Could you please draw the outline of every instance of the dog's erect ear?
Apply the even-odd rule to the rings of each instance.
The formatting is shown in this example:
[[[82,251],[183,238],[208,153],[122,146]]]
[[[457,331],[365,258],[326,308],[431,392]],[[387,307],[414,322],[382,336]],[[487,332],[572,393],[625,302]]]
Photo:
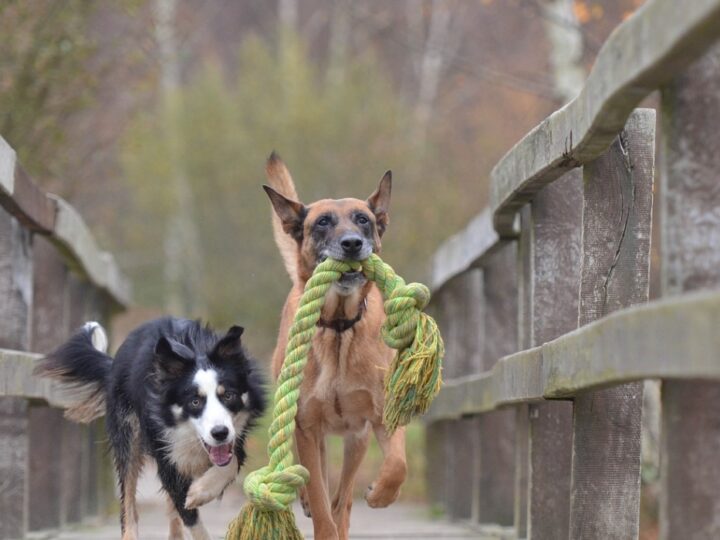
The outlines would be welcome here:
[[[307,211],[303,204],[286,197],[269,186],[263,184],[263,188],[266,192],[278,217],[280,218],[284,231],[291,236],[298,242],[302,240],[303,230],[303,224]]]
[[[241,326],[233,325],[220,340],[215,347],[214,352],[219,356],[225,358],[236,356],[242,353],[241,337],[245,329]]]
[[[172,378],[180,376],[192,367],[195,356],[191,349],[175,340],[163,336],[158,341],[155,348],[156,363],[161,373],[166,376]]]
[[[379,236],[383,235],[389,223],[389,209],[392,186],[392,173],[389,169],[382,178],[376,190],[367,200],[367,204],[376,216],[377,227]]]

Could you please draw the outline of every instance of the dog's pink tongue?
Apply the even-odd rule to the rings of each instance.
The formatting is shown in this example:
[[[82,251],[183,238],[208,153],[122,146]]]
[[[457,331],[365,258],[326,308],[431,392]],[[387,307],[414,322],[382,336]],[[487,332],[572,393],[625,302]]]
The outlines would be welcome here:
[[[208,449],[210,458],[213,463],[218,466],[225,466],[231,461],[232,457],[232,444],[228,443],[222,445],[210,447]]]

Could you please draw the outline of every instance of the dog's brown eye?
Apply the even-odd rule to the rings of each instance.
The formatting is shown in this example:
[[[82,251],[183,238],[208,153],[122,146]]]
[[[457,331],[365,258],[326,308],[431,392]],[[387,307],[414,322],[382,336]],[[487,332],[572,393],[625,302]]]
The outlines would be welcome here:
[[[230,402],[235,400],[236,396],[236,393],[231,391],[226,391],[222,396],[222,400],[226,402]]]
[[[330,223],[330,218],[326,216],[322,217],[316,222],[316,224],[317,226],[324,227],[329,225]]]
[[[369,219],[365,216],[361,214],[359,214],[356,218],[356,222],[361,225],[367,224],[369,221]]]
[[[202,404],[202,402],[199,398],[195,398],[191,400],[189,404],[191,408],[196,409],[200,408]]]

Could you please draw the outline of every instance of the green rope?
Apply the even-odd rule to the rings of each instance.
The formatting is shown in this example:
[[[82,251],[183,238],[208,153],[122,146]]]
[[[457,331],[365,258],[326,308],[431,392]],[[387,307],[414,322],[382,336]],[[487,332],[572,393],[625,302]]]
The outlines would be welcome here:
[[[297,489],[309,480],[308,470],[298,464],[293,464],[292,445],[299,392],[308,355],[327,291],[344,273],[361,269],[367,278],[377,284],[385,299],[386,321],[382,330],[383,339],[389,346],[398,350],[385,379],[385,405],[383,421],[387,430],[392,433],[398,426],[407,424],[415,415],[424,413],[439,390],[441,383],[441,364],[444,348],[435,320],[421,312],[430,299],[429,290],[424,285],[413,283],[409,285],[375,254],[361,262],[345,262],[328,259],[318,265],[305,287],[289,336],[284,363],[278,379],[268,446],[269,464],[249,474],[244,481],[244,490],[250,502],[230,525],[225,540],[302,540],[290,507],[295,498]]]

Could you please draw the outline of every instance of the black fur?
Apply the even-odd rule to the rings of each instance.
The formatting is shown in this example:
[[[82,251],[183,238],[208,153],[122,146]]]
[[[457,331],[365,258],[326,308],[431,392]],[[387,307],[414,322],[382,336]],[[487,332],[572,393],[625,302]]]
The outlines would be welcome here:
[[[126,483],[132,476],[132,468],[140,466],[143,455],[149,455],[156,461],[160,480],[187,526],[193,526],[198,520],[198,511],[185,509],[185,499],[193,478],[181,472],[173,461],[165,433],[200,415],[197,406],[202,399],[192,379],[199,369],[212,370],[216,375],[218,384],[223,386],[222,406],[233,415],[245,411],[249,417],[244,429],[237,432],[232,448],[240,467],[246,458],[244,447],[245,437],[265,408],[264,380],[255,360],[248,356],[241,344],[242,327],[232,327],[223,337],[194,321],[172,318],[163,318],[143,324],[131,333],[119,349],[114,360],[92,346],[92,329],[86,325],[67,342],[42,360],[36,371],[41,375],[53,377],[64,383],[86,389],[93,395],[104,394],[106,423],[123,499],[128,495]]]

